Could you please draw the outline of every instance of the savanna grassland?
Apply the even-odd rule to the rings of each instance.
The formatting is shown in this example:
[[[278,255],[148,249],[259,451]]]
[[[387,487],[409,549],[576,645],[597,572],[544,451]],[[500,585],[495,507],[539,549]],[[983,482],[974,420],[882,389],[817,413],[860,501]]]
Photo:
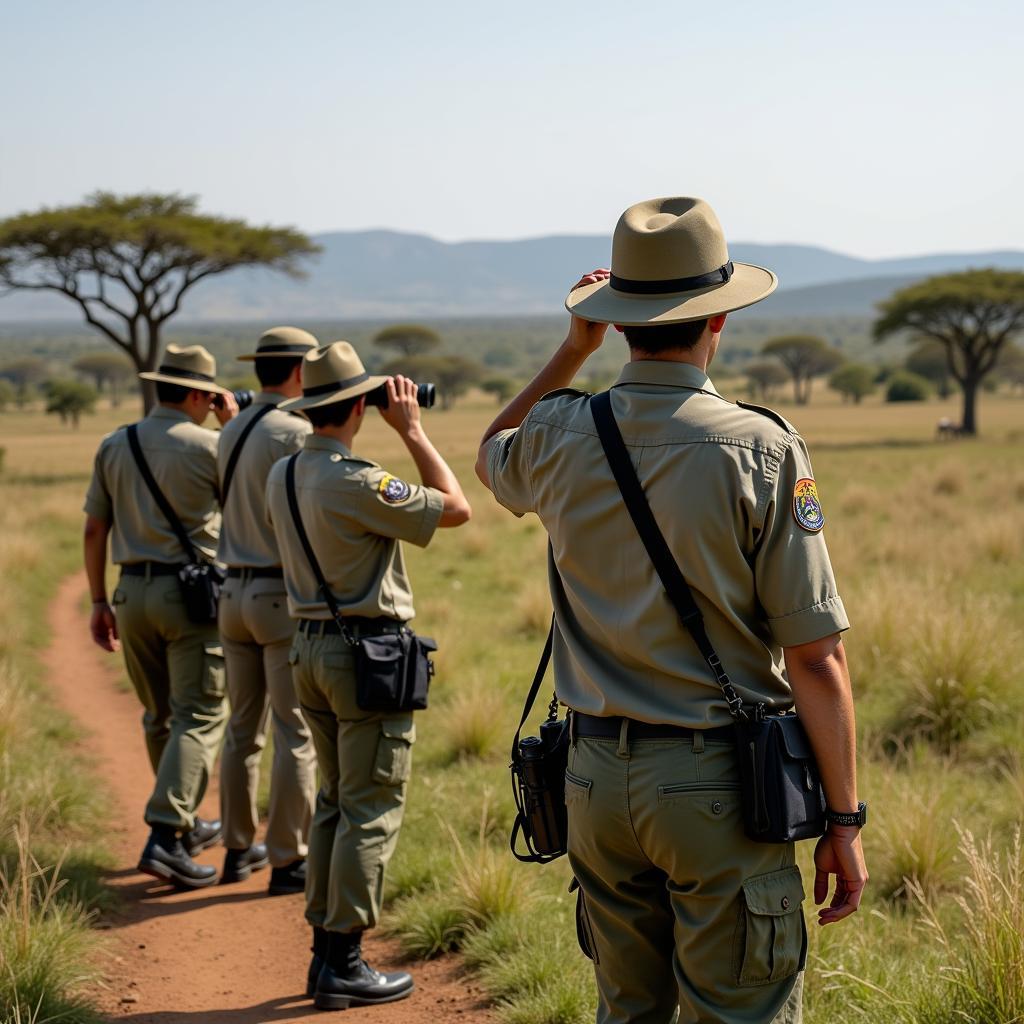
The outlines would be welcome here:
[[[805,1019],[813,1024],[836,1020],[995,1024],[1024,1016],[1024,855],[1016,838],[1024,813],[1024,635],[1024,400],[986,394],[979,441],[934,441],[939,416],[957,417],[956,401],[845,406],[822,390],[807,409],[779,406],[809,440],[826,516],[828,541],[853,627],[846,640],[858,703],[863,796],[872,807],[864,837],[872,879],[860,915],[826,931],[812,927]],[[421,715],[406,823],[388,882],[388,926],[414,956],[458,949],[489,990],[508,1024],[577,1024],[592,1019],[594,997],[589,964],[577,950],[565,860],[543,868],[517,864],[506,849],[512,811],[506,767],[510,742],[550,617],[544,570],[544,533],[534,517],[514,518],[496,505],[471,474],[477,440],[497,407],[473,395],[448,413],[426,412],[429,432],[467,486],[475,512],[468,527],[441,533],[427,551],[409,550],[421,632],[439,639],[438,672],[430,710]],[[87,416],[76,432],[37,412],[0,414],[0,445],[7,451],[0,486],[0,619],[0,823],[6,872],[0,952],[18,971],[44,929],[63,936],[79,966],[84,930],[81,905],[98,898],[87,878],[101,855],[89,841],[101,797],[63,747],[71,728],[49,709],[36,655],[46,642],[44,605],[62,575],[77,569],[81,501],[100,434],[129,416],[124,407]],[[398,439],[371,415],[358,446],[399,473],[414,473]],[[61,873],[76,881],[41,905],[44,885],[19,885],[32,870],[27,851],[50,865],[67,850]],[[79,978],[50,975],[51,997],[71,1000]],[[0,970],[0,1006],[10,983]],[[60,958],[44,959],[41,980]],[[801,851],[807,881],[810,849]]]

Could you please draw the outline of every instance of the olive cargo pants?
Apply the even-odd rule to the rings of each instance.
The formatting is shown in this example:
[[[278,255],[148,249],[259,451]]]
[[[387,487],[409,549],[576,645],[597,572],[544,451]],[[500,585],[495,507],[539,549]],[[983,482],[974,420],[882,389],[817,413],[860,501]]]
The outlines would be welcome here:
[[[203,797],[220,745],[227,716],[222,649],[215,624],[199,625],[190,621],[183,606],[177,576],[122,576],[111,599],[129,677],[144,708],[143,721],[147,751],[157,780],[145,811],[145,821],[151,825],[166,825],[183,830],[193,828],[196,810]]]
[[[599,995],[598,1024],[766,1024],[799,1024],[806,931],[801,908],[803,890],[792,844],[769,845],[750,842],[743,833],[733,744],[693,739],[629,740],[628,731],[619,740],[578,737],[570,750],[566,784],[569,830],[568,854],[580,887],[576,914],[581,943],[591,945]]]
[[[402,820],[415,731],[412,713],[371,714],[356,707],[353,654],[340,635],[306,635],[300,626],[292,645],[291,660],[297,694],[314,739],[321,780],[309,838],[306,892],[307,922],[334,932],[350,933],[375,926],[380,914],[385,869],[395,849]]]
[[[268,718],[273,730],[273,749],[266,840],[271,866],[284,867],[306,857],[308,832],[316,793],[315,756],[311,734],[299,708],[288,658],[296,624],[288,613],[283,579],[260,577],[229,577],[222,588],[218,623],[223,643],[231,712],[221,756],[221,810],[224,827],[224,845],[230,849],[246,849],[254,842],[258,821],[256,801],[262,752],[265,746]]]

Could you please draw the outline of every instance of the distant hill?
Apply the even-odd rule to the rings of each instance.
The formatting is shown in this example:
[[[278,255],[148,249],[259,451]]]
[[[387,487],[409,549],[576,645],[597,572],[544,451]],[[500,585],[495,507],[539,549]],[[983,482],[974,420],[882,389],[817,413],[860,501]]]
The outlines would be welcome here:
[[[315,237],[325,251],[308,266],[308,277],[297,281],[264,271],[238,271],[201,283],[187,299],[181,313],[191,321],[284,320],[536,315],[560,313],[565,293],[578,275],[609,262],[610,240],[603,236],[555,236],[515,241],[475,241],[448,244],[426,236],[382,230],[323,234]],[[1024,252],[952,253],[869,261],[808,245],[735,243],[731,250],[732,258],[772,268],[780,277],[780,290],[757,309],[760,316],[871,315],[875,303],[896,288],[930,274],[981,266],[1024,269]],[[0,299],[0,321],[75,319],[75,309],[65,300],[40,293],[21,293]]]

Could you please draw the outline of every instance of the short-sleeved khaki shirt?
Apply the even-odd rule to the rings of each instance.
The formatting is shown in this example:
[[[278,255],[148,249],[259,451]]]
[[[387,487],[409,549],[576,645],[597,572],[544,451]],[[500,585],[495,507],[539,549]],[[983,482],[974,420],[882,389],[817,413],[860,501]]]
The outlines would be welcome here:
[[[718,395],[707,376],[692,364],[640,360],[626,365],[612,391],[612,408],[656,518],[703,613],[712,643],[743,698],[784,707],[793,704],[780,647],[810,642],[849,628],[821,530],[816,492],[807,490],[813,476],[804,440],[778,417],[732,404]],[[492,489],[499,502],[517,514],[535,511],[550,535],[555,566],[548,568],[556,618],[555,669],[559,698],[571,708],[597,716],[622,715],[645,721],[703,728],[727,724],[730,718],[719,688],[668,599],[624,505],[599,441],[586,395],[564,390],[539,401],[518,430],[500,431],[489,444],[488,463]],[[797,510],[796,492],[806,496]]]
[[[353,455],[341,442],[311,433],[296,464],[296,489],[301,518],[325,577],[344,615],[375,617],[386,616],[404,621],[414,618],[413,597],[400,540],[426,547],[438,525],[443,508],[443,495],[435,489],[412,484],[385,472],[378,464]],[[319,594],[317,582],[294,528],[285,487],[287,458],[276,462],[268,478],[266,494],[267,517],[273,527],[284,570],[290,613],[298,618],[329,619],[332,613]]]
[[[265,506],[266,484],[269,472],[276,461],[301,449],[312,428],[306,418],[276,409],[263,415],[249,434],[239,455],[224,504],[218,559],[229,566],[269,568],[282,565],[273,530],[267,520]],[[285,396],[272,392],[260,392],[250,406],[229,422],[222,431],[218,450],[219,479],[223,482],[228,462],[246,425],[266,406],[279,404]]]
[[[177,514],[197,551],[212,560],[216,553],[220,522],[217,467],[217,433],[194,423],[184,412],[159,404],[137,426],[142,451],[158,485]],[[111,523],[111,558],[117,565],[149,561],[177,564],[186,562],[188,557],[152,496],[132,456],[124,427],[103,438],[95,459],[93,475],[83,509],[89,515]]]

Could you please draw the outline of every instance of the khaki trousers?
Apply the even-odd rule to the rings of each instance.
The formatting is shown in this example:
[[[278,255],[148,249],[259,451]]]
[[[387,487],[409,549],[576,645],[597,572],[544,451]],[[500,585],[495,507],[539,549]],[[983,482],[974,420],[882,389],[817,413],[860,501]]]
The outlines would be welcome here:
[[[354,659],[341,636],[308,636],[298,630],[290,653],[298,698],[313,734],[321,780],[309,840],[306,893],[308,923],[333,931],[347,933],[373,927],[380,917],[385,869],[395,849],[402,820],[415,731],[412,713],[376,714],[360,711],[355,702]]]
[[[283,579],[232,577],[226,580],[221,595],[218,624],[224,648],[231,713],[221,756],[221,806],[225,847],[244,850],[253,843],[258,825],[257,798],[262,750],[265,746],[268,720],[272,726],[273,747],[266,841],[271,866],[284,867],[307,856],[306,842],[315,798],[315,753],[310,733],[298,704],[288,660],[295,624],[288,614]]]
[[[156,778],[153,792],[145,810],[145,821],[151,825],[167,825],[184,831],[193,827],[196,809],[203,798],[227,720],[222,650],[215,625],[197,625],[188,619],[181,599],[178,580],[173,576],[144,577],[122,576],[111,598],[129,676],[144,709],[143,724],[148,755]]]
[[[569,830],[568,855],[580,887],[576,916],[582,945],[591,944],[599,997],[598,1024],[770,1024],[799,1024],[802,970],[806,953],[806,928],[801,909],[803,889],[792,845],[753,844],[743,834],[735,753],[732,743],[703,743],[703,739],[629,740],[628,732],[618,740],[578,737],[571,748],[566,781]]]

